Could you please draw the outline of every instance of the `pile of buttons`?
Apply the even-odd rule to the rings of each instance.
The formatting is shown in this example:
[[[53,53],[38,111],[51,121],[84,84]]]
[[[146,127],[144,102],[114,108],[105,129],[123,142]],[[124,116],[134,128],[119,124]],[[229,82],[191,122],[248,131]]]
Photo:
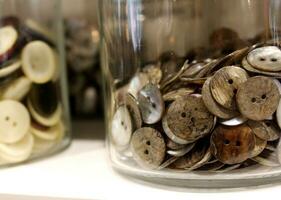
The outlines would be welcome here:
[[[214,32],[210,38],[213,53],[213,57],[205,57],[205,50],[199,49],[193,50],[183,61],[179,61],[174,54],[170,53],[161,57],[157,62],[145,65],[126,85],[116,90],[115,95],[115,103],[110,134],[112,144],[119,154],[132,157],[138,165],[145,168],[159,170],[163,169],[191,171],[196,170],[214,172],[225,172],[253,167],[275,167],[281,165],[281,144],[280,140],[281,116],[281,85],[279,81],[281,77],[281,49],[272,39],[265,42],[253,43],[242,41],[235,32],[229,29],[223,28]]]
[[[61,119],[62,115],[62,110],[58,93],[59,70],[57,54],[51,33],[46,28],[31,20],[21,21],[13,15],[0,19],[0,117],[0,164],[7,164],[21,162],[26,160],[32,156],[37,156],[42,153],[48,151],[60,142],[64,133],[64,127]]]

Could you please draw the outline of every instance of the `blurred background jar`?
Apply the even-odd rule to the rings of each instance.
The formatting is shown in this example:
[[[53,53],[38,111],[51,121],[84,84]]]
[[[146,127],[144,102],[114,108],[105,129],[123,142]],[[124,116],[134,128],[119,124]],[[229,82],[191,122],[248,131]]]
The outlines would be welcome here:
[[[103,0],[100,5],[102,30],[101,49],[101,61],[105,82],[104,86],[107,136],[107,144],[112,165],[119,172],[146,180],[164,184],[194,187],[238,187],[269,183],[280,179],[281,171],[281,146],[280,137],[281,113],[280,98],[281,56],[279,37],[279,15],[281,7],[278,1],[239,0],[235,1],[213,0]]]
[[[0,161],[1,165],[9,165],[47,156],[62,150],[68,146],[70,142],[70,132],[68,100],[65,69],[62,16],[61,9],[61,2],[56,0],[43,0],[39,1],[29,0],[24,1],[18,0],[0,0],[0,111]]]
[[[63,0],[63,8],[65,27],[66,49],[66,58],[68,70],[69,89],[71,110],[74,118],[90,118],[101,117],[102,115],[101,74],[99,64],[99,45],[100,37],[98,27],[98,15],[97,0]]]

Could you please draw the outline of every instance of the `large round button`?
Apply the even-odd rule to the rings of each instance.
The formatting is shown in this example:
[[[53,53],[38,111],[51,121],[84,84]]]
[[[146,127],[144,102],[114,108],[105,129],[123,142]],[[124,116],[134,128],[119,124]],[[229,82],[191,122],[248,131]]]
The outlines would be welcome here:
[[[280,94],[278,88],[272,79],[267,77],[259,76],[255,76],[257,77],[252,77],[248,79],[245,83],[241,84],[239,88],[236,96],[238,107],[241,113],[246,117],[250,119],[258,121],[267,119],[272,116],[272,115],[277,109],[279,102],[280,98]]]
[[[250,127],[246,125],[232,126],[225,126],[221,125],[216,128],[212,134],[211,139],[211,151],[214,156],[220,161],[226,164],[233,164],[240,163],[246,160],[250,157],[253,150],[255,146],[255,137]]]
[[[148,124],[153,124],[159,121],[161,118],[163,114],[165,106],[164,107],[164,102],[160,91],[156,85],[152,84],[147,84],[146,86],[142,88],[138,95],[139,108],[140,108],[141,113],[143,121]]]
[[[163,128],[168,137],[175,142],[181,144],[186,144],[194,141],[204,136],[210,132],[213,126],[214,122],[214,116],[209,112],[205,106],[201,97],[199,96],[187,96],[178,99],[173,102],[168,109],[162,121]]]
[[[264,47],[256,48],[248,54],[247,59],[250,65],[255,68],[259,70],[268,71],[274,72],[281,71],[281,50],[276,46],[266,46]]]
[[[22,60],[22,66],[24,74],[32,81],[39,84],[45,83],[51,80],[56,72],[57,64],[56,60],[55,55],[51,47],[47,44],[41,41],[33,41],[26,45],[22,52],[21,58]]]
[[[212,78],[210,82],[210,86],[212,94],[212,95],[217,102],[222,106],[228,109],[234,110],[236,109],[236,105],[235,96],[239,85],[247,80],[248,76],[247,72],[243,69],[239,67],[233,66],[228,66],[230,67],[225,67],[216,72]]]
[[[205,82],[202,89],[202,98],[204,102],[205,105],[211,113],[223,119],[229,119],[239,115],[239,113],[235,111],[228,109],[225,108],[218,104],[214,99],[211,93],[210,84],[211,78],[208,78]]]
[[[24,136],[28,131],[30,127],[30,117],[28,111],[25,107],[25,106],[20,103],[16,101],[10,100],[2,100],[4,101],[0,101],[0,111],[1,109],[0,116],[0,142],[7,143],[14,143],[22,139]]]
[[[121,105],[116,111],[113,117],[112,121],[111,134],[114,145],[115,144],[118,149],[125,149],[129,144],[131,138],[132,132],[132,120],[129,111],[125,105]]]
[[[6,144],[0,143],[0,157],[6,161],[11,162],[9,163],[20,162],[26,160],[31,154],[33,147],[34,143],[34,139],[32,135],[29,133],[27,133],[21,140],[16,142],[17,143],[10,144]]]
[[[138,164],[144,167],[154,169],[160,166],[164,159],[166,150],[166,146],[164,140],[164,139],[160,133],[156,130],[152,128],[146,127],[134,131],[131,142],[131,148],[133,155],[134,158]]]

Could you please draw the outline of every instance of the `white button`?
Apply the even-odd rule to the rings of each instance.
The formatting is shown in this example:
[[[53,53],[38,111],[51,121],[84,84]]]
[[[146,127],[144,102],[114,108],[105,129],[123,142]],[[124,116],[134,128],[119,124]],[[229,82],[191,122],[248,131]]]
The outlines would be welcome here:
[[[58,132],[62,131],[60,123],[55,125],[56,126],[49,127],[45,127],[39,124],[33,122],[31,125],[31,130],[30,128],[31,133],[39,138],[43,139],[44,140],[48,140],[52,141],[57,139],[60,133]]]
[[[15,28],[11,26],[5,26],[1,28],[0,29],[0,57],[5,57],[5,54],[7,57],[7,54],[12,53],[8,51],[12,50],[13,52],[14,45],[15,45],[18,38],[18,34]]]
[[[111,133],[112,138],[114,143],[118,149],[125,149],[129,144],[131,138],[132,130],[132,122],[130,114],[126,106],[125,107],[124,105],[119,107],[114,115],[112,122]]]
[[[28,131],[30,127],[30,116],[27,109],[26,109],[24,105],[16,101],[12,100],[2,100],[4,101],[0,101],[0,111],[1,109],[0,116],[0,142],[7,143],[14,143],[22,139],[24,136]]]
[[[37,113],[30,102],[29,98],[27,101],[27,105],[31,115],[37,122],[45,126],[52,126],[56,125],[59,121],[61,117],[62,113],[62,109],[60,104],[58,104],[58,106],[55,112],[49,117],[48,118],[44,117],[43,117]]]
[[[29,79],[24,76],[21,77],[14,81],[6,87],[4,89],[1,96],[3,100],[4,99],[11,99],[15,100],[20,101],[26,96],[29,91],[31,87],[32,83]]]
[[[21,66],[21,61],[19,60],[11,60],[13,61],[9,62],[2,67],[1,66],[0,74],[0,78],[7,76],[19,69]]]
[[[45,83],[53,79],[53,78],[57,72],[57,64],[55,54],[51,47],[46,43],[41,41],[33,41],[26,45],[23,50],[21,58],[22,60],[22,66],[24,74],[32,81],[39,84]]]
[[[13,144],[6,144],[0,143],[0,156],[2,159],[7,161],[11,163],[14,162],[20,162],[26,160],[31,154],[34,142],[33,136],[29,133],[27,133],[24,138],[23,138],[19,141]]]

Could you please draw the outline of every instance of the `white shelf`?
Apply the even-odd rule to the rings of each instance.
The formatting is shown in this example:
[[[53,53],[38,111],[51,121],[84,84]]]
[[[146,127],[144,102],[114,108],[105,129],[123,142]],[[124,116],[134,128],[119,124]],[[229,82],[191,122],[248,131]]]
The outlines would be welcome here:
[[[91,125],[87,122],[83,123],[75,123],[75,130],[77,135],[79,129],[81,137],[75,139],[71,147],[62,153],[44,160],[10,168],[0,169],[0,200],[29,200],[38,199],[42,200],[57,199],[119,199],[127,199],[158,200],[167,199],[171,200],[178,199],[191,199],[197,200],[206,199],[210,200],[229,199],[255,199],[279,198],[281,189],[281,185],[277,185],[243,190],[240,189],[219,191],[215,190],[201,190],[177,188],[145,183],[124,177],[112,170],[108,163],[103,138],[103,131],[101,123]],[[93,132],[92,137],[87,133]],[[90,139],[86,140],[87,136]]]

